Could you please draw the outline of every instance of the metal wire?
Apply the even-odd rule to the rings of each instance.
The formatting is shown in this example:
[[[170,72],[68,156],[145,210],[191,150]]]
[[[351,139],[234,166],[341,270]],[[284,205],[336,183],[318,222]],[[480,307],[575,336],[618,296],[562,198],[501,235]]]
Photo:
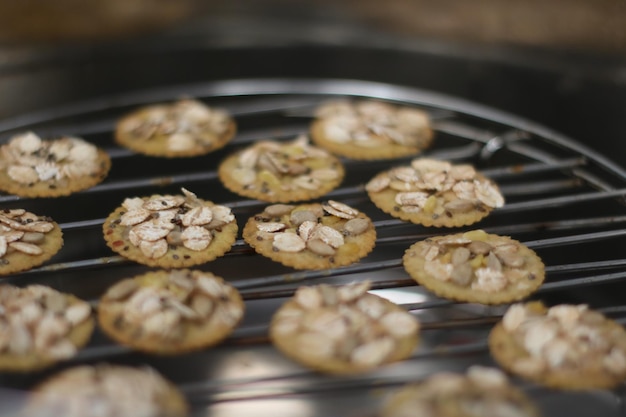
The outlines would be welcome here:
[[[36,129],[46,134],[111,135],[117,115],[136,105],[169,100],[191,91],[204,100],[230,99],[225,105],[239,120],[261,116],[269,118],[270,124],[241,130],[229,149],[269,137],[287,139],[307,131],[313,109],[320,101],[338,95],[370,97],[423,106],[434,116],[436,133],[450,141],[425,152],[426,156],[457,161],[475,161],[484,167],[481,172],[500,183],[508,204],[492,213],[480,227],[490,233],[530,237],[521,241],[538,252],[553,248],[588,247],[594,245],[613,245],[626,237],[626,213],[620,199],[626,194],[626,175],[620,167],[581,145],[543,127],[501,112],[433,93],[387,85],[346,80],[227,80],[188,86],[178,86],[101,98],[51,109],[0,122],[0,134],[5,138],[23,129]],[[416,241],[449,231],[408,224],[388,216],[374,222],[378,235],[376,249],[393,253],[380,259],[365,259],[354,265],[326,271],[291,271],[232,279],[248,304],[265,300],[279,301],[292,295],[297,286],[336,278],[374,274],[382,279],[372,282],[373,290],[388,290],[416,286],[402,270],[402,250]],[[179,384],[194,405],[337,391],[363,390],[411,382],[416,378],[373,375],[354,379],[321,379],[314,372],[304,371],[268,378],[262,376],[245,380],[205,380]],[[599,258],[546,265],[547,280],[537,294],[555,293],[626,282],[626,258]],[[500,318],[500,314],[483,314],[477,316],[457,318],[444,317],[423,322],[423,332],[452,331],[475,331],[479,340],[456,345],[442,344],[420,349],[408,361],[418,361],[435,358],[457,358],[466,355],[488,353],[484,332]],[[201,184],[219,184],[215,167],[172,175],[115,177],[82,193],[89,196],[114,191],[136,195],[141,189],[148,193],[166,185]],[[75,279],[84,271],[115,271],[131,262],[103,251],[99,256],[51,263],[5,279],[7,283],[24,285],[33,280],[44,283],[53,274]],[[102,361],[131,354],[131,349],[106,341],[84,348],[70,363]],[[267,345],[267,323],[243,325],[224,343],[228,346]],[[354,201],[358,206],[373,210],[364,191],[365,177],[334,190],[324,198]],[[402,307],[417,314],[464,307],[457,303],[430,296],[425,301],[404,303]],[[105,212],[91,218],[62,223],[61,227],[68,236],[73,231],[84,231],[99,239]],[[266,203],[254,200],[236,199],[218,202],[232,208],[236,216],[255,209],[262,210]],[[240,238],[225,259],[248,259],[253,252]],[[273,391],[266,383],[276,380],[289,383],[302,378],[308,380],[308,385]],[[344,160],[347,170],[373,167],[384,169],[385,163]],[[109,147],[113,163],[137,156],[128,150]],[[624,305],[611,305],[602,311],[620,318],[626,313]],[[250,385],[263,386],[266,391],[261,394],[239,389]],[[3,194],[0,204],[13,203],[23,199]],[[545,213],[556,209],[564,214],[548,217]],[[406,163],[411,158],[401,158],[392,163]],[[65,121],[81,117],[88,119],[80,122]],[[285,128],[279,124],[288,119],[290,123]],[[89,301],[97,309],[97,297]],[[586,206],[581,215],[575,213]]]

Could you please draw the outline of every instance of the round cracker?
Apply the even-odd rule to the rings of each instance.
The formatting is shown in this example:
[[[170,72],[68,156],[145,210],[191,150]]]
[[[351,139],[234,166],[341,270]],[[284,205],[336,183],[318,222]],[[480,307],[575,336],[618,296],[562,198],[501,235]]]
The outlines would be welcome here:
[[[61,417],[76,416],[80,412],[87,412],[84,408],[77,410],[75,406],[85,405],[95,398],[101,401],[119,401],[119,398],[109,398],[111,386],[130,391],[137,389],[148,390],[151,384],[160,385],[159,390],[149,397],[155,403],[159,416],[182,417],[188,415],[189,406],[184,396],[173,383],[167,380],[151,368],[146,367],[140,368],[102,363],[95,365],[83,365],[67,369],[51,376],[34,387],[29,397],[23,412],[23,416],[33,416],[48,415]],[[103,381],[108,381],[109,388],[101,389],[102,393],[98,393],[99,389],[94,385]],[[124,381],[125,378],[131,387],[120,387],[112,382]],[[144,409],[141,405],[136,402],[140,399],[132,399],[135,408]],[[144,377],[152,379],[149,384],[141,383],[146,381],[136,377]],[[73,394],[68,397],[68,390],[72,390]]]
[[[526,246],[509,237],[485,233],[479,230],[450,235],[433,237],[413,244],[405,252],[403,259],[403,265],[406,271],[416,282],[435,294],[441,297],[455,301],[493,305],[509,303],[523,299],[537,290],[545,280],[545,266],[537,254]],[[502,264],[502,269],[505,274],[513,272],[516,276],[515,282],[499,290],[482,290],[471,285],[465,286],[458,285],[452,280],[438,278],[425,268],[428,248],[439,242],[451,242],[457,240],[464,240],[484,242],[493,245],[514,245],[517,251],[517,255],[523,260],[523,266],[515,268]],[[445,244],[449,254],[439,253],[434,260],[444,261],[442,263],[451,265],[451,253],[454,248],[462,245]],[[473,266],[473,269],[484,267],[488,257],[483,255],[483,261],[478,265]],[[472,282],[477,278],[473,276]]]
[[[64,242],[63,233],[59,225],[54,221],[48,217],[42,216],[37,216],[38,220],[46,221],[53,224],[53,228],[49,232],[45,232],[43,241],[35,244],[42,250],[42,253],[34,255],[11,249],[9,249],[5,255],[0,258],[0,275],[7,275],[32,269],[44,263],[50,259],[62,249]]]
[[[566,369],[548,369],[538,374],[531,372],[522,372],[514,364],[521,359],[530,357],[529,353],[504,327],[501,321],[494,326],[489,335],[488,340],[489,349],[492,356],[501,367],[514,374],[541,385],[557,389],[573,390],[612,389],[621,384],[626,378],[626,370],[619,372],[610,372],[597,364],[585,366],[579,362],[580,367],[573,367]],[[621,350],[626,351],[626,332],[620,324],[605,317],[603,321],[594,325],[598,328],[609,333],[621,335]],[[548,309],[540,301],[527,303],[534,312],[546,314]],[[602,360],[602,355],[597,358]]]
[[[35,371],[45,369],[63,360],[51,358],[38,352],[31,352],[26,355],[6,352],[0,354],[0,371],[15,372],[22,373]],[[66,337],[78,350],[88,344],[95,327],[95,321],[92,315],[89,318],[74,326]],[[69,306],[85,302],[70,294],[61,293],[65,298]]]
[[[362,233],[355,235],[344,233],[344,226],[349,220],[332,215],[328,213],[324,214],[323,204],[317,203],[312,203],[293,206],[286,212],[278,216],[268,215],[267,210],[249,218],[242,232],[243,239],[258,253],[281,264],[298,269],[321,270],[345,266],[355,263],[369,254],[375,246],[376,238],[376,231],[372,221],[366,214],[360,212],[354,217],[368,222],[367,229]],[[343,234],[344,244],[336,248],[336,252],[331,255],[322,255],[305,248],[298,252],[288,252],[276,250],[273,240],[276,233],[264,232],[258,228],[267,222],[282,223],[286,226],[283,231],[296,232],[298,225],[294,224],[291,218],[292,213],[306,210],[318,213],[317,220],[319,224],[328,226]]]
[[[367,100],[348,101],[344,100],[334,100],[323,104],[316,111],[317,115],[310,128],[312,141],[317,145],[337,155],[358,160],[371,160],[390,159],[409,156],[418,154],[431,145],[434,135],[428,115],[419,109],[393,105],[389,103]],[[410,138],[403,137],[404,143],[393,140],[386,131],[392,129],[396,135],[400,133],[395,128],[395,123],[401,123],[397,116],[399,110],[412,112],[423,117],[423,124],[418,131],[413,131]],[[338,121],[337,116],[341,119],[338,123],[345,123],[345,118],[355,122],[351,126],[360,125],[358,139],[335,141],[327,133],[328,129],[333,129]],[[375,120],[358,111],[359,106],[371,105],[380,107],[388,116],[382,124]],[[370,112],[369,114],[381,115],[381,112]]]
[[[281,334],[279,323],[285,316],[289,321],[290,311],[301,310],[303,314],[298,320],[303,329],[307,322],[307,316],[316,314],[318,309],[305,309],[296,301],[295,296],[279,308],[274,314],[270,323],[269,335],[273,345],[287,357],[300,364],[320,372],[342,375],[358,374],[370,371],[381,366],[406,359],[413,353],[419,341],[419,322],[414,331],[409,332],[400,337],[394,337],[395,347],[382,362],[377,364],[355,364],[347,358],[333,358],[314,356],[299,346],[296,334]],[[386,299],[373,294],[365,293],[344,304],[353,306],[358,302],[369,299],[380,303],[377,309],[384,311],[383,315],[390,313],[401,313],[411,316],[405,309]],[[374,323],[370,321],[364,325],[377,326],[375,331],[380,337],[383,332],[382,327],[378,322]],[[345,322],[351,325],[351,317],[347,315],[345,308],[339,310]],[[332,308],[332,304],[327,303],[318,308]],[[315,286],[309,288],[322,289],[323,285]],[[343,339],[356,336],[347,334]],[[351,285],[363,285],[364,283],[350,284],[344,287]],[[326,290],[334,288],[326,285]],[[388,332],[384,332],[387,338],[389,336]],[[373,320],[371,315],[368,320]]]
[[[275,203],[283,203],[310,200],[320,197],[337,188],[341,183],[345,175],[345,170],[340,160],[325,150],[310,145],[300,138],[293,141],[285,143],[273,141],[266,141],[258,142],[227,157],[220,165],[218,169],[218,175],[223,185],[232,192],[244,197]],[[282,162],[286,162],[298,168],[298,174],[270,172],[256,164],[250,168],[254,177],[249,180],[242,180],[242,170],[241,155],[245,152],[262,152],[267,145],[276,148]],[[311,177],[312,171],[323,171],[333,173],[329,176],[309,182],[303,180]],[[305,186],[298,185],[299,180],[305,182]]]
[[[459,375],[446,372],[441,372],[432,375],[422,382],[406,385],[394,393],[387,400],[381,410],[381,417],[397,417],[411,415],[419,416],[423,410],[425,415],[435,415],[439,417],[468,417],[475,416],[475,410],[481,410],[482,405],[484,415],[490,415],[488,411],[501,411],[500,404],[505,404],[516,411],[515,416],[535,417],[539,415],[538,409],[524,392],[510,383],[502,373],[502,383],[490,381],[486,385],[481,385],[466,375]],[[471,412],[466,411],[468,404],[472,404]],[[490,372],[501,373],[495,369]]]
[[[121,205],[113,211],[105,220],[102,227],[106,244],[115,252],[126,258],[144,265],[168,269],[173,268],[183,268],[206,263],[214,260],[229,252],[236,240],[238,230],[238,226],[235,219],[224,225],[213,230],[213,237],[209,245],[206,249],[198,251],[189,249],[181,245],[169,246],[166,254],[158,258],[150,258],[143,253],[140,248],[132,244],[128,237],[129,226],[124,226],[120,224],[121,217],[127,210]],[[213,207],[217,205],[207,200],[200,200],[205,207]],[[141,198],[146,201],[159,195]]]
[[[111,167],[111,160],[109,155],[102,149],[97,148],[97,157],[93,164],[93,168],[89,174],[72,177],[64,176],[60,179],[53,177],[44,181],[42,180],[26,184],[21,182],[16,181],[9,175],[7,170],[10,165],[4,160],[2,148],[8,147],[8,144],[4,144],[0,149],[0,166],[4,166],[0,171],[0,190],[22,197],[33,198],[49,198],[65,196],[93,187],[103,181],[107,176]],[[63,161],[59,161],[58,164],[61,168],[67,164]],[[41,141],[47,144],[53,143],[55,140]]]
[[[129,298],[115,299],[111,297],[111,292],[105,293],[101,299],[98,308],[98,322],[104,332],[119,343],[137,350],[160,355],[173,355],[202,349],[217,344],[230,335],[243,316],[245,305],[238,291],[220,277],[208,272],[185,270],[159,271],[150,272],[127,279],[115,285],[125,285],[127,281],[134,281],[137,289],[147,287],[164,290],[173,295],[180,294],[186,290],[169,279],[173,274],[192,282],[202,276],[211,278],[221,290],[223,296],[211,298],[216,305],[208,317],[197,319],[187,319],[183,317],[178,324],[179,335],[175,338],[163,337],[153,334],[148,334],[141,331],[141,323],[134,324],[124,319],[125,315],[124,309]],[[236,319],[223,320],[222,315],[226,305],[236,313]],[[201,292],[196,286],[194,293]]]
[[[365,188],[371,201],[384,212],[402,220],[426,226],[441,227],[457,227],[471,225],[481,220],[497,207],[504,205],[504,199],[497,185],[475,169],[471,164],[453,164],[447,161],[428,158],[415,158],[407,165],[393,167],[376,175],[366,184]]]
[[[209,124],[203,125],[186,120],[183,129],[177,128],[171,133],[162,133],[156,132],[148,138],[143,137],[135,133],[135,129],[144,121],[149,120],[154,113],[173,113],[180,104],[191,103],[210,111],[215,110],[196,100],[185,99],[169,104],[160,104],[143,107],[130,113],[119,120],[115,130],[115,141],[122,146],[144,155],[169,158],[190,157],[204,155],[222,148],[234,138],[237,130],[236,124],[233,118],[226,114],[226,125],[223,131],[217,131]],[[189,134],[194,142],[193,146],[179,149],[173,149],[168,146],[168,142],[174,133]]]
[[[396,143],[386,143],[383,136],[371,134],[373,140],[381,140],[381,146],[375,147],[364,147],[352,142],[342,143],[331,140],[325,133],[326,123],[324,120],[316,120],[311,126],[311,139],[316,145],[329,151],[333,154],[356,160],[379,160],[406,157],[419,154],[425,149],[429,147],[433,137],[432,129],[425,131],[422,142],[419,145],[413,146],[404,145]]]

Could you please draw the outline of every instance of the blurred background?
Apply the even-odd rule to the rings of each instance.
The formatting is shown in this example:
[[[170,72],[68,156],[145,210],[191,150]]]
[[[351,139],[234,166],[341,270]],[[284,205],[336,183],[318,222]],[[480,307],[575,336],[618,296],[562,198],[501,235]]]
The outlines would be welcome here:
[[[372,33],[380,31],[401,36],[426,37],[456,41],[533,46],[622,55],[626,50],[626,35],[624,28],[626,4],[618,0],[597,0],[592,2],[584,0],[478,0],[470,3],[460,0],[389,0],[383,3],[371,0],[309,1],[295,0],[235,1],[213,0],[181,0],[174,2],[163,0],[123,0],[95,1],[63,0],[52,2],[42,0],[2,1],[0,11],[0,38],[4,41],[82,41],[121,39],[191,25],[205,26],[240,18],[253,19],[260,23],[282,18],[301,24],[333,24],[364,28]]]
[[[78,0],[31,0],[17,1],[1,0],[0,5],[0,119],[85,98],[134,89],[218,78],[262,77],[320,77],[364,79],[410,85],[455,95],[510,111],[548,125],[617,158],[613,146],[623,151],[620,138],[626,131],[626,65],[626,2],[619,0],[479,0],[471,2],[460,0],[349,0],[333,1],[267,0],[263,1],[135,0],[82,1]]]

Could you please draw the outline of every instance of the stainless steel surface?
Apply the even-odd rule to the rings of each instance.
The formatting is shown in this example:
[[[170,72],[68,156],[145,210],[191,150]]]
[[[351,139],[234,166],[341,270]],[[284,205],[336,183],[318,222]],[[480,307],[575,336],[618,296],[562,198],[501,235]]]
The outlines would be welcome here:
[[[182,85],[171,84],[137,92],[125,92],[28,113],[0,121],[0,141],[29,128],[46,137],[62,133],[77,134],[105,148],[114,157],[111,175],[99,186],[66,198],[42,200],[0,196],[0,208],[22,207],[55,218],[63,227],[66,243],[62,251],[43,267],[3,279],[18,286],[39,282],[97,303],[97,299],[108,286],[121,279],[148,269],[113,255],[101,239],[101,221],[124,197],[177,191],[182,185],[204,198],[232,207],[240,225],[251,215],[263,209],[265,203],[242,199],[223,189],[214,172],[222,157],[251,142],[265,138],[288,139],[307,131],[313,109],[320,101],[337,96],[374,98],[424,107],[435,121],[436,141],[426,155],[457,161],[470,161],[500,184],[508,203],[476,226],[491,232],[509,235],[535,249],[547,265],[547,281],[535,296],[549,303],[564,302],[587,303],[621,321],[626,320],[626,307],[620,294],[626,282],[626,260],[622,249],[626,243],[626,173],[620,166],[590,148],[529,120],[461,99],[401,85],[344,79],[226,79]],[[474,363],[492,364],[486,346],[486,334],[505,308],[454,303],[436,298],[412,283],[401,267],[401,255],[415,240],[452,231],[402,223],[377,210],[368,200],[362,186],[373,174],[387,168],[390,162],[361,162],[345,160],[348,175],[340,188],[328,195],[366,211],[375,221],[379,237],[374,252],[357,265],[321,272],[291,270],[254,254],[241,239],[225,257],[199,267],[222,276],[238,287],[246,299],[247,315],[233,336],[216,348],[174,357],[156,357],[137,353],[115,344],[98,332],[76,359],[40,373],[24,375],[0,375],[0,384],[3,388],[0,411],[8,414],[22,393],[42,378],[67,366],[105,361],[152,365],[179,385],[193,405],[193,416],[373,416],[387,394],[399,386],[443,369],[460,370]],[[409,360],[358,377],[330,377],[311,372],[286,359],[269,345],[266,337],[267,323],[273,312],[300,285],[324,282],[337,283],[371,279],[378,293],[406,307],[423,321],[421,346]],[[166,160],[140,156],[115,146],[110,135],[117,117],[141,104],[174,99],[189,94],[231,111],[238,121],[239,134],[227,148],[203,157],[181,160]],[[624,416],[621,390],[580,393],[556,392],[516,380],[540,405],[546,416]]]

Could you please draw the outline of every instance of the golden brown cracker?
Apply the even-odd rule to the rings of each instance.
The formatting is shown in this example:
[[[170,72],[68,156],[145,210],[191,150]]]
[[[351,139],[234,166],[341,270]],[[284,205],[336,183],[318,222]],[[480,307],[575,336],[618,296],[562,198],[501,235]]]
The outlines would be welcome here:
[[[449,372],[439,372],[431,375],[423,381],[406,385],[391,395],[385,402],[381,410],[381,417],[396,417],[412,415],[418,416],[425,415],[441,417],[469,417],[478,415],[489,416],[513,414],[520,417],[537,417],[539,413],[537,408],[524,392],[509,382],[504,373],[496,369],[476,365],[469,368],[465,374],[461,374]]]
[[[198,199],[194,194],[184,189],[184,195],[155,195],[147,197],[128,199],[108,216],[103,225],[103,232],[106,243],[114,251],[126,258],[145,265],[166,268],[182,268],[205,263],[213,260],[225,254],[230,250],[236,239],[238,228],[235,218],[229,208],[204,200]],[[159,210],[150,210],[149,216],[143,221],[134,225],[126,225],[123,220],[130,210],[123,205],[132,200],[140,205],[156,199],[177,199],[183,203],[171,209],[177,212],[172,218],[167,220],[163,216],[161,221],[154,217]],[[133,237],[133,229],[138,231],[137,227],[150,229],[149,225],[144,223],[156,222],[155,228],[160,228],[159,222],[164,222],[163,227],[174,227],[162,237],[153,241],[141,239],[137,242]],[[207,224],[196,224],[185,226],[181,219],[194,208],[199,209],[210,209],[213,213],[213,220]],[[192,229],[185,244],[184,234]],[[139,207],[134,210],[143,209]]]
[[[538,289],[545,279],[545,266],[536,253],[519,242],[508,237],[488,234],[481,230],[474,230],[468,232],[450,235],[433,237],[413,244],[403,255],[403,265],[408,274],[418,283],[438,296],[456,301],[478,303],[492,305],[508,303],[523,299]]]
[[[405,359],[412,354],[419,340],[419,323],[410,313],[388,300],[366,292],[369,287],[369,281],[335,287],[323,285],[299,288],[293,298],[280,307],[272,317],[269,334],[272,342],[284,355],[305,366],[321,372],[335,374],[356,374],[366,372],[384,365]]]
[[[433,138],[433,132],[428,114],[418,109],[371,100],[337,100],[323,103],[316,111],[316,118],[311,126],[311,138],[315,144],[337,155],[353,159],[366,160],[389,159],[413,155],[417,154],[430,146]]]
[[[134,367],[101,363],[94,365],[82,365],[66,369],[48,377],[33,388],[21,414],[25,417],[34,417],[43,415],[58,417],[80,417],[93,414],[95,409],[108,415],[129,415],[136,413],[146,416],[159,416],[182,417],[188,415],[189,406],[184,396],[173,383],[166,379],[153,369],[148,367]]]
[[[202,349],[219,343],[231,333],[243,316],[245,306],[237,290],[222,279],[208,272],[184,269],[167,271],[162,270],[148,273],[124,280],[111,287],[102,297],[98,309],[98,322],[105,333],[121,344],[146,352],[163,355],[172,355]],[[168,311],[160,317],[155,317],[158,313],[140,315],[149,304],[160,299],[159,311]],[[174,322],[168,315],[179,318]]]
[[[454,165],[448,162],[425,158],[418,158],[411,161],[411,165],[396,167],[376,175],[366,185],[366,190],[371,201],[382,211],[402,220],[431,227],[457,227],[471,225],[483,219],[493,210],[504,205],[504,200],[496,184],[477,171],[470,164]]]
[[[103,181],[107,176],[111,166],[111,159],[105,151],[79,138],[65,137],[52,140],[42,140],[36,135],[31,132],[13,137],[8,143],[0,146],[0,190],[23,197],[55,197],[64,196],[93,187]]]
[[[0,348],[0,370],[11,372],[31,372],[46,368],[66,359],[52,356],[40,347],[36,350],[28,349],[27,352],[11,350],[35,345],[40,337],[31,334],[26,343],[24,338],[12,333],[10,328],[4,327],[4,331],[11,334],[11,345]],[[39,305],[43,306],[43,313],[54,311],[57,316],[63,316],[73,306],[79,305],[87,310],[90,306],[85,302],[70,294],[61,293],[50,288],[39,286],[34,286],[19,288],[4,284],[0,290],[7,299],[0,298],[0,303],[5,309],[9,303],[28,291],[38,291],[42,288],[63,300],[64,305],[63,310],[57,311],[52,306],[46,307],[45,297],[40,297]],[[77,350],[83,347],[89,342],[95,326],[95,321],[89,309],[89,316],[76,324],[71,324],[68,333],[50,340],[63,341],[69,341]],[[5,317],[20,314],[25,314],[22,307],[13,306],[8,309]],[[35,331],[36,327],[31,327],[31,332]],[[45,331],[45,329],[37,329],[37,331]],[[22,341],[17,343],[18,337]],[[0,318],[0,324],[4,320]]]
[[[31,269],[40,265],[47,261],[60,251],[64,243],[62,230],[57,223],[47,216],[40,216],[21,209],[7,209],[0,212],[0,222],[6,229],[0,239],[0,248],[3,253],[0,257],[0,275],[7,275]]]
[[[219,177],[223,185],[231,191],[241,196],[268,202],[292,202],[308,200],[323,196],[339,186],[345,175],[345,170],[340,160],[325,150],[308,144],[306,137],[300,137],[295,140],[285,143],[274,141],[260,141],[227,157],[220,165],[218,171]]]
[[[150,156],[172,158],[204,155],[222,148],[235,136],[237,128],[234,119],[226,112],[205,105],[197,100],[184,99],[173,103],[152,105],[135,110],[118,121],[115,132],[115,139],[117,143],[136,152]]]
[[[525,361],[532,361],[532,356],[518,337],[504,326],[503,321],[496,324],[489,334],[488,342],[491,354],[498,364],[509,372],[541,385],[557,389],[572,390],[609,389],[616,387],[626,378],[626,367],[623,362],[626,355],[626,332],[621,325],[597,312],[588,310],[592,318],[586,319],[590,336],[586,337],[581,334],[580,338],[574,341],[570,339],[564,347],[564,352],[569,358],[564,366],[550,367],[552,366],[541,367]],[[547,315],[549,309],[541,302],[532,302],[522,305],[529,308],[536,320]],[[578,349],[586,349],[586,346],[594,346],[591,337],[595,337],[596,346],[606,345],[598,350],[591,347],[584,358],[575,358]],[[562,330],[558,337],[579,333],[584,330]],[[620,357],[613,363],[604,363],[607,357],[615,355]],[[604,334],[607,338],[600,341],[600,334]],[[510,309],[520,307],[514,305]]]
[[[370,218],[363,213],[336,201],[331,200],[325,203],[316,203],[297,205],[286,205],[280,204],[269,206],[261,213],[249,218],[243,230],[243,238],[256,252],[284,265],[299,269],[326,269],[349,265],[368,255],[374,249],[376,238],[376,230]],[[335,210],[333,206],[349,211],[344,218],[331,214],[328,210]],[[303,229],[302,221],[306,218],[308,222],[306,227],[317,228],[313,231]],[[276,230],[272,231],[272,225],[278,225]],[[291,239],[295,245],[290,244]],[[338,214],[342,215],[340,209]]]

